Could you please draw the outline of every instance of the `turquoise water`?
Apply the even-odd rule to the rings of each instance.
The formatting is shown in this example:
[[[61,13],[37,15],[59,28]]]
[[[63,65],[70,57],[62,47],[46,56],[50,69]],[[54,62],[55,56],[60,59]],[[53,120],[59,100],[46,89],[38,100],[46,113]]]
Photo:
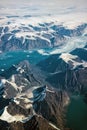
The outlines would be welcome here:
[[[63,47],[59,46],[58,48],[46,48],[38,50],[29,50],[27,51],[23,50],[19,51],[21,50],[9,52],[1,54],[0,55],[0,71],[2,71],[6,69],[7,69],[13,65],[11,64],[16,64],[20,62],[20,61],[27,60],[32,64],[36,64],[40,61],[46,58],[47,58],[47,56],[51,55],[53,51],[54,53],[56,50],[57,53],[61,52],[59,50]]]
[[[68,108],[67,113],[67,123],[68,127],[72,128],[72,130],[87,130],[87,104],[84,103],[86,102],[84,102],[82,97],[80,96],[73,96],[71,99],[71,101]]]
[[[0,72],[2,72],[4,68],[4,70],[5,70],[9,68],[14,64],[18,64],[20,62],[24,60],[28,60],[31,64],[35,64],[44,59],[48,56],[46,55],[42,55],[36,51],[12,51],[14,52],[9,52],[1,54],[0,55]]]

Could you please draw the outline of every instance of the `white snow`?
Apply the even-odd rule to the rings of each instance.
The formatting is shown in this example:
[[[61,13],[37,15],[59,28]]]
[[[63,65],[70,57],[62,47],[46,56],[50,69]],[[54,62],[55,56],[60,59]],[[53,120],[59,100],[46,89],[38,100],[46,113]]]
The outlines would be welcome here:
[[[72,61],[76,59],[77,58],[79,58],[77,56],[69,54],[70,53],[63,53],[60,55],[60,59],[61,58],[67,63],[70,61]]]
[[[82,16],[79,15],[81,14],[74,14],[76,17],[76,19],[70,16],[69,17],[69,22],[67,19],[68,16],[66,14],[63,16],[59,15],[49,16],[33,17],[28,18],[20,17],[14,19],[14,18],[9,19],[11,20],[11,24],[7,25],[5,24],[10,21],[9,20],[8,18],[1,19],[0,22],[2,27],[8,26],[9,27],[9,31],[7,32],[11,33],[14,30],[20,30],[20,32],[16,32],[14,36],[18,38],[22,38],[23,40],[22,39],[22,44],[26,43],[25,42],[25,39],[29,39],[36,40],[37,37],[38,39],[38,37],[42,39],[43,40],[47,40],[45,41],[49,42],[49,46],[51,44],[50,41],[50,39],[45,37],[46,36],[41,36],[44,34],[48,34],[53,35],[53,31],[50,27],[50,26],[55,25],[59,25],[63,26],[62,25],[66,28],[71,28],[69,29],[73,28],[73,29],[82,24],[85,23],[84,21],[87,21],[86,19],[87,19],[84,15]],[[76,48],[81,48],[85,46],[87,42],[87,37],[84,35],[87,33],[87,29],[84,30],[86,31],[84,31],[82,36],[77,36],[71,37],[65,38],[67,39],[63,42],[65,42],[62,47],[61,47],[57,49],[52,50],[50,53],[51,54],[55,54],[60,53],[69,52],[75,49]],[[38,24],[44,24],[46,23],[50,23],[52,24],[47,27],[47,25],[44,25],[44,28],[48,27],[48,30],[42,31],[34,31],[33,27],[37,26],[38,27],[42,27]],[[30,30],[25,29],[24,31],[23,27],[26,27]],[[10,36],[8,40],[12,39],[11,38],[11,36]],[[78,20],[78,16],[80,20],[81,18],[81,20],[82,21]],[[34,26],[32,27],[28,26],[30,25]],[[83,19],[84,16],[84,20]],[[73,14],[72,15],[73,17]],[[12,35],[13,37],[13,34]],[[58,42],[59,44],[59,41]],[[45,56],[45,53],[44,54]]]
[[[18,67],[17,70],[18,71],[22,68],[20,67]]]
[[[34,98],[33,91],[35,89],[39,87],[33,87],[29,89],[25,92],[18,93],[16,97],[15,96],[14,101],[15,103],[20,105],[21,99],[24,105],[22,106],[26,108],[27,109],[28,109],[32,107],[32,102],[33,104],[34,100],[30,100]],[[21,87],[20,86],[20,88],[21,88]]]
[[[18,87],[19,88],[14,81],[15,80],[13,75],[12,80],[13,81],[9,81],[5,79],[3,79],[1,80],[3,84],[8,83],[12,86],[13,86],[13,88],[17,91],[18,91]]]
[[[7,80],[3,79],[1,80],[4,85],[6,82],[6,81]]]
[[[15,77],[16,76],[12,75],[11,80],[14,84],[15,81]]]
[[[43,50],[44,49],[40,49],[36,51],[38,52],[38,53],[42,55],[50,55]]]
[[[48,124],[50,125],[57,130],[61,130],[54,125],[55,124],[50,123]]]
[[[6,98],[6,95],[3,95],[3,98]]]
[[[70,60],[71,61],[73,65],[73,69],[80,65],[84,66],[82,67],[87,67],[87,62],[86,62],[82,60],[79,61],[81,62],[76,61],[76,58],[78,58],[78,56],[69,54],[70,53],[63,53],[60,55],[60,59],[61,57],[67,64]]]
[[[21,75],[24,71],[24,69],[21,69],[20,71]]]
[[[15,99],[14,98],[14,102],[18,105],[20,104],[20,101],[19,101]]]
[[[10,115],[7,111],[7,107],[5,107],[5,109],[3,113],[0,118],[0,119],[8,122],[12,122],[15,121],[15,118]]]
[[[56,93],[52,90],[49,90],[48,87],[46,90],[51,93]]]
[[[33,94],[33,91],[38,88],[40,87],[38,85],[37,87],[33,87],[29,89],[25,92],[18,93],[16,97],[15,98],[15,102],[19,101],[18,102],[18,103],[22,101],[24,105],[22,106],[25,107],[27,109],[31,108],[32,107],[32,103],[36,101],[41,101],[45,98],[46,94],[45,91],[47,90],[44,90],[40,93],[36,92],[38,93]]]
[[[8,42],[12,37],[11,35],[8,39]]]
[[[25,117],[24,115],[18,115],[18,114],[14,116],[10,115],[7,110],[7,108],[6,106],[3,113],[0,117],[0,119],[8,122],[9,123],[16,121],[20,121],[26,118]]]
[[[24,71],[25,70],[20,67],[18,67],[17,70],[18,71],[22,74]]]
[[[59,47],[58,48],[51,51],[50,54],[54,54],[65,53],[70,52],[77,48],[83,48],[87,43],[87,37],[85,36],[80,36],[76,37],[73,37],[67,38],[65,44],[64,42],[63,46]]]
[[[30,37],[34,36],[37,36],[35,32],[19,32],[15,34],[15,36],[21,38],[19,37],[24,37],[27,38],[25,37],[29,38],[26,36],[32,36]]]
[[[70,14],[66,15],[68,14],[63,14],[47,16],[33,17],[28,18],[20,17],[13,19],[15,18],[10,18],[11,24],[9,26],[10,28],[8,29],[12,29],[14,27],[15,29],[19,29],[16,27],[18,27],[23,24],[24,25],[28,26],[30,24],[34,26],[39,26],[39,23],[49,23],[53,22],[53,23],[58,25],[59,23],[59,25],[62,24],[66,27],[72,29],[73,29],[82,24],[87,22],[86,14],[87,16],[87,14],[82,12],[83,13],[79,12],[81,13],[74,13]],[[6,22],[7,23],[9,22],[9,18],[7,18],[3,16],[3,19],[0,19],[0,21],[1,25],[2,25],[6,26]]]
[[[28,109],[32,107],[32,104],[25,104],[26,109]]]
[[[18,90],[18,87],[15,82],[11,82],[7,80],[6,81],[6,82],[13,86],[16,91]]]
[[[82,63],[83,67],[87,68],[85,67],[87,67],[87,62],[83,61],[82,60],[83,65]]]
[[[39,37],[38,35],[39,38],[46,41],[50,43],[50,40],[40,35]]]

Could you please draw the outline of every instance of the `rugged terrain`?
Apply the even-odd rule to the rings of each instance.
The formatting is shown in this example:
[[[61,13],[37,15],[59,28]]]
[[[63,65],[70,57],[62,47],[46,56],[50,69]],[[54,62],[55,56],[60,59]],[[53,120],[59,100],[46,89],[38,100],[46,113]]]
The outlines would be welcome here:
[[[35,130],[76,130],[80,127],[76,127],[74,129],[72,125],[66,123],[71,119],[67,117],[67,113],[72,110],[72,100],[78,101],[79,97],[81,99],[82,107],[85,106],[82,110],[83,112],[87,107],[87,23],[82,23],[74,27],[75,28],[70,28],[66,26],[61,23],[60,24],[56,21],[52,22],[36,22],[32,23],[28,15],[25,20],[24,16],[18,23],[18,16],[14,21],[14,17],[7,18],[1,18],[0,37],[0,97],[0,129],[3,130]],[[87,114],[85,113],[81,120],[85,118]],[[86,130],[87,127],[85,122],[85,128],[82,130]]]
[[[66,43],[74,40],[74,42],[78,42],[80,41],[76,39],[81,39],[82,42],[84,42],[84,45],[87,41],[87,36],[86,38],[87,32],[86,34],[87,24],[85,23],[81,23],[83,24],[78,25],[74,28],[67,28],[69,27],[62,25],[64,24],[60,24],[56,21],[50,22],[43,22],[43,23],[40,21],[35,23],[35,20],[33,24],[33,22],[28,22],[31,20],[28,16],[27,18],[23,17],[21,22],[20,18],[15,18],[15,20],[14,21],[14,17],[9,18],[9,17],[7,18],[3,18],[1,19],[0,34],[0,51],[2,52],[16,50],[24,49],[22,50],[38,49],[49,48],[58,47],[62,45],[66,44]],[[19,23],[18,21],[19,19]]]
[[[45,85],[44,86],[40,79],[40,81],[36,80],[39,79],[35,77],[34,74],[32,74],[29,63],[27,61],[21,62],[19,65],[13,66],[6,71],[8,72],[4,72],[1,74],[0,93],[0,104],[2,104],[0,107],[0,115],[1,113],[0,122],[0,129],[8,129],[8,128],[12,130],[16,129],[19,130],[24,129],[39,130],[45,129],[49,130],[50,129],[55,130],[60,128],[61,130],[64,129],[64,109],[66,105],[67,105],[69,101],[69,97],[66,91],[58,90],[49,86]],[[6,126],[6,128],[4,128],[4,123]]]

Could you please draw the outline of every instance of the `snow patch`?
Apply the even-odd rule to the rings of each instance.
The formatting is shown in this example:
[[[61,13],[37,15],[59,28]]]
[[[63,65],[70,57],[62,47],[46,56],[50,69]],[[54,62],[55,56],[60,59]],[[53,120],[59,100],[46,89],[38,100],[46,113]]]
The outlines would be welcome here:
[[[7,108],[9,107],[5,107],[3,114],[0,116],[0,119],[8,122],[9,123],[16,121],[19,121],[23,119],[24,118],[26,117],[23,115],[17,115],[13,116],[8,113]]]
[[[9,83],[12,87],[13,85],[13,87],[17,92],[19,88],[13,80],[15,80],[13,76],[12,79],[13,77],[12,81],[7,81],[9,80],[3,79],[1,80],[3,84]]]
[[[60,59],[61,57],[66,63],[70,63],[68,62],[71,61],[73,66],[73,70],[74,69],[78,66],[82,65],[83,67],[87,67],[87,62],[83,61],[84,60],[77,61],[75,60],[79,57],[78,56],[69,54],[70,53],[63,53],[60,55]]]
[[[20,67],[18,67],[17,70],[19,72],[22,74],[24,71],[25,70]]]
[[[50,55],[44,51],[46,50],[41,49],[36,51],[38,52],[38,53],[42,55]]]
[[[61,58],[67,63],[70,61],[72,61],[76,59],[77,58],[79,58],[77,56],[69,54],[70,53],[63,53],[60,55],[60,59]]]
[[[14,102],[18,105],[20,104],[20,101],[16,100],[16,98],[14,98]]]
[[[50,123],[48,124],[57,130],[61,130],[54,125],[54,124]]]
[[[11,80],[14,84],[15,81],[15,77],[16,76],[12,75]]]
[[[7,80],[3,79],[1,80],[4,85],[6,82],[6,81]]]

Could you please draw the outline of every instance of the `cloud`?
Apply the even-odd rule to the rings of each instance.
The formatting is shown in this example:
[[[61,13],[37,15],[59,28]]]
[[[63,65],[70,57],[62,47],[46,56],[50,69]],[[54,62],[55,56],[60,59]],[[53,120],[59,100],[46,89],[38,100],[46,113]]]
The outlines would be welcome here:
[[[56,10],[57,11],[61,9],[66,9],[73,10],[74,7],[75,9],[75,7],[79,9],[86,8],[87,8],[87,0],[43,0],[45,1],[39,0],[25,0],[27,1],[23,0],[14,0],[16,1],[12,0],[7,0],[9,1],[5,0],[2,0],[4,1],[0,1],[0,6],[6,7],[9,8],[18,8],[22,6],[23,7],[30,7],[28,8],[32,7],[36,7],[40,9],[41,7],[45,12],[45,9],[48,10],[46,9],[51,10]]]
[[[78,23],[81,22],[87,22],[87,0],[43,0],[45,1],[39,0],[14,0],[16,1],[12,0],[3,0],[1,1],[0,2],[0,17],[13,16],[15,15],[20,17],[27,16],[37,17],[43,19],[45,19],[45,21],[49,21],[48,20],[52,21],[56,20],[60,22],[62,22],[66,25],[69,24],[67,25],[73,26]],[[14,16],[14,20],[16,19]],[[50,16],[48,17],[45,16]],[[39,19],[35,20],[36,21]]]

